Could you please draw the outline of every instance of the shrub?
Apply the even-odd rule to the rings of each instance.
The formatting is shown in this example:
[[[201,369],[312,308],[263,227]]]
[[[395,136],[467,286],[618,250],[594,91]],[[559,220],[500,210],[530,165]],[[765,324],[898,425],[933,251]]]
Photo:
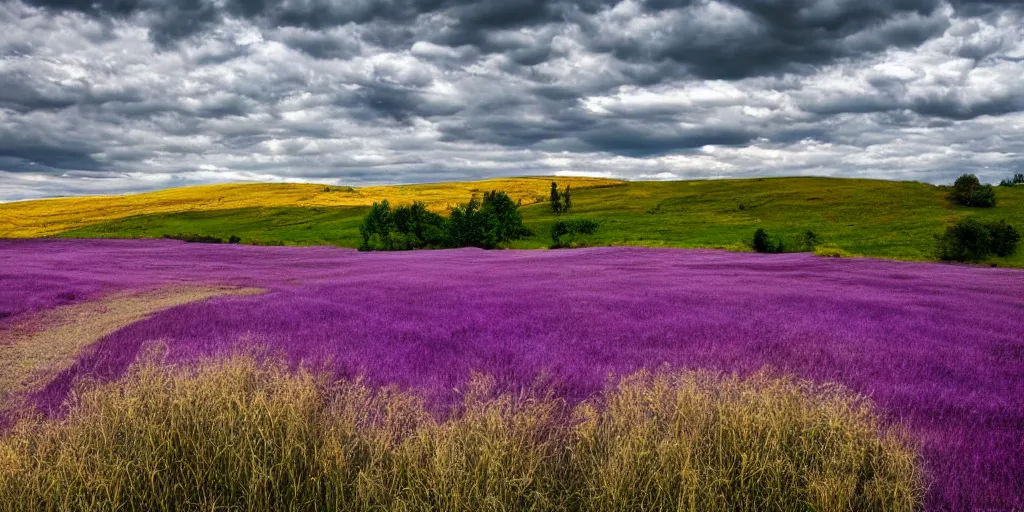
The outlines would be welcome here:
[[[22,422],[0,440],[0,511],[73,510],[582,510],[873,510],[912,511],[922,507],[924,485],[918,454],[903,438],[882,428],[877,410],[869,401],[838,388],[760,373],[744,379],[705,372],[660,371],[627,377],[591,401],[572,406],[548,393],[528,396],[498,394],[494,379],[478,376],[468,384],[462,405],[445,419],[437,419],[412,392],[371,389],[359,382],[332,382],[325,376],[243,356],[182,371],[149,365],[136,366],[123,380],[83,392],[65,419]]]
[[[959,220],[953,225],[947,228],[944,234],[939,237],[938,244],[938,250],[940,259],[944,260],[966,262],[976,262],[984,259],[992,254],[993,244],[992,236],[987,227],[973,218],[965,218]]]
[[[784,246],[783,241],[770,237],[764,229],[758,228],[755,232],[752,243],[752,247],[756,252],[765,253],[780,253],[784,252]]]
[[[982,185],[974,174],[966,174],[958,177],[954,184],[950,194],[950,198],[954,203],[965,206],[980,207],[993,207],[996,203],[993,186],[989,185]]]
[[[173,235],[165,234],[161,238],[168,239],[172,239],[184,241],[190,243],[224,243],[221,238],[206,235],[194,234],[177,234]]]
[[[1021,241],[1021,236],[1014,227],[1006,223],[1004,219],[996,222],[992,222],[985,224],[991,238],[991,252],[997,256],[1008,257],[1015,253]]]
[[[571,247],[575,246],[576,236],[583,234],[586,235],[593,234],[597,229],[599,225],[596,221],[585,219],[576,219],[578,220],[561,221],[557,222],[552,226],[551,233],[552,243],[551,248],[556,248]]]
[[[228,243],[235,244],[237,244],[241,242],[241,238],[235,235],[233,235],[229,237]]]
[[[800,244],[801,248],[809,252],[814,252],[815,248],[820,242],[820,238],[817,234],[810,230],[804,232],[801,237]]]
[[[817,247],[813,251],[816,256],[822,257],[843,258],[855,257],[855,255],[837,247],[827,246]]]

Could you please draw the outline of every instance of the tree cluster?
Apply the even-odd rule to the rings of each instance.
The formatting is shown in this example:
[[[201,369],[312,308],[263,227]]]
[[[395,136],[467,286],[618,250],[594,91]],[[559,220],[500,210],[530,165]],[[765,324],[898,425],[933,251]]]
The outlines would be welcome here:
[[[552,182],[549,199],[552,212],[557,213],[566,213],[572,208],[571,191],[571,185],[567,185],[563,191],[559,191],[558,186],[556,182]]]
[[[940,259],[949,261],[970,262],[976,262],[981,261],[991,256],[1007,257],[1015,253],[1021,241],[1021,237],[1017,230],[1003,220],[984,223],[970,217],[959,220],[947,228],[944,234],[938,237],[938,251]]]
[[[999,185],[1003,187],[1011,187],[1019,185],[1024,185],[1024,173],[1016,173],[1012,178],[1001,180]]]
[[[950,194],[950,198],[954,203],[965,206],[978,207],[993,207],[996,203],[993,187],[990,185],[982,185],[974,174],[966,174],[958,177],[953,186]]]
[[[406,250],[426,248],[442,248],[475,247],[491,249],[507,242],[528,237],[533,234],[523,226],[518,202],[514,202],[504,191],[492,191],[484,194],[482,201],[474,197],[469,202],[453,208],[448,218],[429,211],[423,202],[415,202],[411,205],[392,208],[386,200],[373,205],[360,226],[362,242],[359,250]]]

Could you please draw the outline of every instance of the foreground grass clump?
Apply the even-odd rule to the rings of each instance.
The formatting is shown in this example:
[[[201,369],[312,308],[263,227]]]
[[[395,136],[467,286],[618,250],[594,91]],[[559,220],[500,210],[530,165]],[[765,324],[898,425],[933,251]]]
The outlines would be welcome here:
[[[760,374],[744,379],[701,372],[646,372],[625,379],[596,399],[573,407],[549,394],[529,398],[495,394],[492,380],[478,376],[468,386],[463,403],[445,420],[437,420],[414,395],[389,389],[374,390],[358,382],[332,382],[319,375],[245,357],[205,363],[191,370],[174,370],[143,363],[121,381],[83,392],[64,420],[24,420],[0,440],[0,510],[709,510],[915,510],[924,495],[917,456],[898,436],[882,432],[872,405],[838,388]]]

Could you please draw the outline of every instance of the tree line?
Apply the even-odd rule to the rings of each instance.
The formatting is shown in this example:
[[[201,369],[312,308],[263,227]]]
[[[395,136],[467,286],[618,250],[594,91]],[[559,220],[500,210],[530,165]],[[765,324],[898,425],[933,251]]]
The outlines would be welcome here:
[[[364,251],[381,250],[406,250],[428,248],[444,248],[475,247],[491,249],[508,242],[532,236],[532,232],[523,225],[519,209],[520,203],[513,201],[504,191],[491,191],[484,194],[482,201],[473,196],[467,203],[456,206],[447,218],[428,210],[423,201],[392,208],[387,200],[373,204],[359,229],[362,241],[359,249]]]

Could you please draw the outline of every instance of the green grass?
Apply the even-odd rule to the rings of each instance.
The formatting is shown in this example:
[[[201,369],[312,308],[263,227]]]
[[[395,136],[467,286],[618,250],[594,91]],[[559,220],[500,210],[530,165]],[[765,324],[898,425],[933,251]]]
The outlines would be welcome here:
[[[901,435],[884,430],[873,404],[840,388],[761,373],[744,379],[703,372],[662,371],[628,377],[593,401],[573,406],[549,395],[511,397],[494,393],[493,379],[475,377],[458,412],[443,421],[427,413],[415,394],[389,389],[374,391],[358,382],[333,382],[319,375],[238,356],[185,371],[145,363],[121,381],[84,391],[65,420],[24,420],[0,439],[0,511],[231,510],[469,510],[691,510],[695,511],[842,510],[912,511],[920,509],[924,488],[919,456]]]
[[[176,213],[131,216],[61,233],[56,236],[70,238],[159,238],[164,235],[197,234],[217,237],[226,241],[232,236],[239,236],[243,243],[262,245],[282,243],[288,245],[335,245],[345,247],[357,247],[361,241],[358,228],[369,207],[255,207],[238,209],[195,211]]]
[[[1024,232],[1024,187],[996,187],[998,205],[994,208],[970,208],[951,205],[944,188],[920,183],[828,178],[765,178],[759,179],[661,182],[631,182],[616,186],[573,190],[573,210],[561,218],[592,218],[602,223],[596,234],[579,239],[590,245],[635,245],[665,247],[707,247],[745,250],[756,228],[762,227],[795,250],[801,233],[809,229],[818,234],[822,244],[856,255],[912,260],[935,260],[935,237],[957,218],[975,214],[983,220],[1004,219]],[[359,244],[358,225],[365,208],[250,208],[233,210],[137,216],[61,233],[62,237],[159,237],[164,234],[195,233],[224,237],[236,234],[245,241],[279,240],[289,244],[329,244],[355,248]],[[518,248],[539,248],[551,245],[548,234],[557,217],[543,203],[523,206],[524,220],[537,236],[512,244]],[[1003,266],[1024,267],[1024,250],[1010,258],[995,258],[990,261]]]

